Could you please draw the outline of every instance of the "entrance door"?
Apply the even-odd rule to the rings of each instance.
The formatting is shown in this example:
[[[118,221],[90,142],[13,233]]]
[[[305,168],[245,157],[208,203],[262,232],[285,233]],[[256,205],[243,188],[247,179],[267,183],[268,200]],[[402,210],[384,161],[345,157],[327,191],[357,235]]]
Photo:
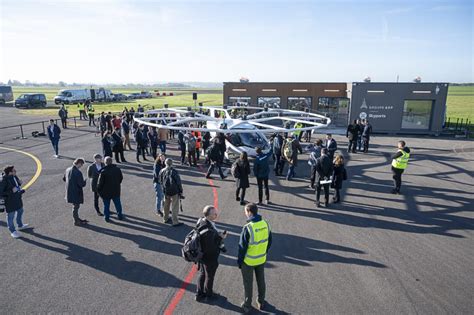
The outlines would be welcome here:
[[[325,115],[331,119],[333,126],[339,127],[343,127],[347,126],[348,118],[349,102],[349,98],[331,97],[320,97],[319,100],[317,110],[318,113]]]

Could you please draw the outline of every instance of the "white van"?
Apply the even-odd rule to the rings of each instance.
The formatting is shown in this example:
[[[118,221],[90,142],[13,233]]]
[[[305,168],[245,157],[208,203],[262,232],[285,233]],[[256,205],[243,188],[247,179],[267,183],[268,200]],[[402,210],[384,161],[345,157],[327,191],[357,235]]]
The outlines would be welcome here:
[[[91,100],[91,94],[89,89],[80,89],[76,90],[63,90],[59,91],[58,95],[54,97],[54,100],[55,104],[62,104],[60,103],[68,104],[72,104],[84,102],[87,100]]]

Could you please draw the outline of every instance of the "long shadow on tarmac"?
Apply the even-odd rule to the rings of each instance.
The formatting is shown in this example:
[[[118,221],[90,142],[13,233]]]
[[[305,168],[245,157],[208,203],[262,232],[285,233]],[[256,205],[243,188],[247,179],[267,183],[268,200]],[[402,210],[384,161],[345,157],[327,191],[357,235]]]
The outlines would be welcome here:
[[[114,276],[122,280],[153,287],[173,287],[180,288],[183,281],[173,275],[147,264],[142,262],[128,260],[122,256],[122,253],[111,251],[111,254],[105,254],[68,242],[37,233],[32,228],[23,232],[28,235],[44,241],[53,243],[61,247],[56,247],[43,243],[31,238],[19,238],[24,242],[48,250],[65,255],[67,260],[82,264],[89,267]],[[194,293],[196,286],[190,285],[186,289]],[[61,248],[62,246],[66,247],[66,249]],[[134,239],[139,242],[141,240]]]

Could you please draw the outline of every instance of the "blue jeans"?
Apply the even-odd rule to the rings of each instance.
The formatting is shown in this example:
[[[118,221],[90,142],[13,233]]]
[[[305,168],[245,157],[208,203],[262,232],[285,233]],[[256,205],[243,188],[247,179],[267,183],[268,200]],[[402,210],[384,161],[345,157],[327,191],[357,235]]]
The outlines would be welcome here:
[[[59,151],[59,139],[53,139],[55,140],[51,140],[52,145],[56,155],[60,154],[58,153]]]
[[[158,183],[154,183],[154,186],[156,194],[156,210],[157,212],[162,210],[163,193],[162,186]]]
[[[8,228],[10,231],[12,233],[16,231],[14,223],[15,212],[17,214],[16,216],[16,220],[18,227],[22,227],[23,225],[22,220],[22,216],[24,211],[23,208],[21,208],[16,211],[8,213],[7,214],[7,224]]]
[[[104,215],[105,219],[109,219],[110,215],[110,206],[111,200],[112,200],[116,209],[118,217],[120,218],[122,215],[122,207],[120,197],[114,197],[116,198],[108,199],[103,198],[104,208]]]
[[[289,164],[288,172],[287,173],[287,177],[285,178],[290,179],[292,179],[290,178],[295,177],[295,166],[293,164]]]
[[[166,152],[166,141],[160,141],[159,144],[160,150],[162,154],[165,154]]]
[[[357,139],[357,150],[359,151],[361,150],[362,142],[361,136],[360,135]]]

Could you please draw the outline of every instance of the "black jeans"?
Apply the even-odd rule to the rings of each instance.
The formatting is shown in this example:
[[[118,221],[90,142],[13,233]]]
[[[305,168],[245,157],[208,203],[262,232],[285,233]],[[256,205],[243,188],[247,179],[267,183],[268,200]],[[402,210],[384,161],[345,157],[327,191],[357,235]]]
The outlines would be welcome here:
[[[94,114],[89,114],[89,126],[93,126],[92,125],[96,126],[94,116]]]
[[[352,138],[354,139],[350,140],[349,139],[348,152],[352,152],[354,153],[356,152],[357,142],[357,138]]]
[[[263,188],[265,188],[265,194],[267,202],[270,198],[269,194],[268,179],[269,178],[257,178],[258,192],[259,201],[260,203],[262,202],[263,192]]]
[[[250,308],[252,303],[253,285],[253,273],[255,272],[256,279],[258,291],[258,297],[257,299],[259,303],[263,303],[265,301],[266,289],[264,271],[264,264],[259,265],[255,266],[248,266],[247,264],[243,263],[241,267],[241,271],[243,279],[245,299],[244,297],[244,305]]]
[[[157,152],[158,144],[152,144],[151,147],[151,155],[152,155],[155,160],[157,156]]]
[[[98,193],[99,192],[94,192],[94,207],[97,213],[101,212],[100,211],[99,206],[99,197],[100,197]]]
[[[180,146],[181,156],[181,163],[184,164],[186,159],[186,150],[184,146],[182,146],[181,148]]]
[[[363,150],[364,152],[368,152],[369,146],[369,144],[370,138],[364,137],[363,140]]]
[[[240,200],[242,203],[245,199],[246,188],[237,188],[236,191],[236,199],[239,198],[239,193],[240,195]]]
[[[138,161],[141,153],[142,156],[144,160],[146,158],[145,153],[145,148],[139,145],[137,145],[136,158]]]
[[[393,178],[394,182],[394,190],[398,192],[400,192],[401,185],[402,181],[402,174],[404,171],[403,169],[399,169],[392,167]]]
[[[325,202],[328,202],[329,200],[329,184],[324,184],[322,185],[318,183],[316,185],[316,202],[319,202],[320,198],[321,191],[322,187],[324,190],[325,198]]]
[[[196,166],[197,165],[196,158],[196,151],[189,151],[188,154],[188,161],[190,166],[192,165]]]
[[[115,159],[117,163],[124,162],[126,162],[124,155],[124,150],[122,149],[120,150],[115,150],[114,155],[115,155]],[[120,159],[119,158],[120,155]],[[121,159],[121,161],[119,160]]]
[[[340,200],[340,189],[336,188],[335,187],[334,198],[333,196],[334,201],[339,202]]]
[[[213,288],[214,278],[219,264],[217,260],[216,261],[206,262],[201,262],[199,266],[200,274],[198,279],[197,292],[197,296],[211,296],[213,293]]]
[[[211,164],[209,168],[206,176],[209,177],[213,172],[215,167],[216,169],[217,167],[220,176],[222,177],[220,178],[224,178],[224,175],[222,170],[221,165],[219,161],[214,161],[216,162],[211,162]]]
[[[283,162],[281,154],[275,154],[274,157],[275,157],[274,168],[275,175],[281,175],[283,172],[284,160]]]

